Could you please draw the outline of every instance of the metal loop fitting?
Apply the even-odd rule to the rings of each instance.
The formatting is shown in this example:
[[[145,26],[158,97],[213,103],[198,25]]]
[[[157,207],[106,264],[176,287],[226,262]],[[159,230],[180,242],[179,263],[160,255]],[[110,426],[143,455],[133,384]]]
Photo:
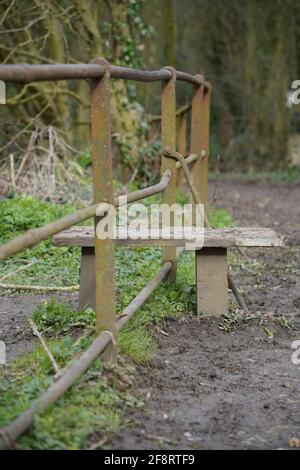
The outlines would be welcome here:
[[[89,62],[89,64],[94,64],[102,66],[104,69],[104,75],[106,78],[110,77],[111,73],[111,65],[106,59],[101,57],[96,57],[98,58],[91,59]]]
[[[170,72],[171,72],[172,75],[169,80],[172,81],[176,81],[177,77],[177,73],[175,68],[172,66],[166,66],[161,69],[162,70],[166,70]]]

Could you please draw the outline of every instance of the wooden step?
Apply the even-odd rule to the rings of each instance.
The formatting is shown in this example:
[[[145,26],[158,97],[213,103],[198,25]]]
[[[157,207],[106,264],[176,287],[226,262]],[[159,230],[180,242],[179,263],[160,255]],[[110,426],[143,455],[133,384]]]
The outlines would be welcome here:
[[[247,247],[276,247],[284,245],[284,239],[274,231],[268,228],[239,227],[237,228],[198,229],[197,235],[200,242],[200,248],[205,247],[212,247],[229,248],[234,246]],[[195,242],[195,235],[192,229],[185,229],[184,234],[181,227],[168,228],[160,229],[152,228],[151,230],[143,229],[139,239],[132,239],[135,232],[130,228],[119,227],[116,232],[116,244],[135,247],[144,246],[183,246],[189,243]],[[94,228],[91,226],[87,227],[79,226],[64,231],[52,237],[54,246],[69,246],[94,247]]]

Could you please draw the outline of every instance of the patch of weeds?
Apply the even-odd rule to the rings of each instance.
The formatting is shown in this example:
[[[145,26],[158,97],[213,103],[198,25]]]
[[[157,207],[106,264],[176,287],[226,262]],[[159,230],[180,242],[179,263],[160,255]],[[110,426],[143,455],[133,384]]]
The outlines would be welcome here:
[[[75,312],[68,303],[58,302],[55,298],[43,302],[37,306],[33,313],[32,317],[38,328],[42,333],[46,333],[49,335],[55,336],[59,334],[64,334],[72,328],[79,327],[93,327],[95,324],[95,312],[90,308]]]
[[[234,311],[229,311],[229,312],[222,315],[222,320],[219,324],[219,329],[227,333],[229,333],[233,332],[236,328],[237,324],[243,319],[243,312],[239,310],[232,310]]]
[[[232,227],[236,226],[236,223],[232,216],[226,209],[218,208],[214,208],[209,206],[207,209],[207,213],[209,221],[212,227],[217,228]]]
[[[285,329],[289,330],[290,331],[295,329],[295,326],[293,320],[289,319],[284,316],[278,316],[280,317],[275,317],[274,321],[280,326]]]
[[[236,330],[237,327],[239,323],[243,322],[247,322],[251,320],[253,320],[259,317],[259,315],[257,314],[247,314],[247,315],[241,310],[232,310],[227,313],[222,315],[222,320],[219,324],[219,329],[227,333],[231,333]]]
[[[274,333],[271,328],[271,325],[275,323],[281,327],[289,331],[293,330],[295,326],[292,320],[287,318],[283,316],[277,317],[270,316],[269,314],[262,314],[261,312],[257,312],[249,315],[244,314],[242,310],[232,310],[226,314],[222,315],[222,320],[219,324],[219,328],[223,331],[227,333],[231,333],[235,331],[237,327],[241,322],[245,323],[245,322],[253,320],[258,320],[257,324],[264,332],[268,337],[272,339],[274,337]]]
[[[231,267],[241,269],[247,271],[250,275],[255,277],[261,274],[261,273],[266,267],[266,263],[263,259],[255,258],[250,258],[246,256],[241,255],[238,250],[229,250],[229,254],[228,259],[229,259],[229,263]]]
[[[286,330],[290,331],[296,328],[292,319],[289,319],[284,316],[274,317],[273,315],[263,314],[265,315],[260,314],[259,316],[260,320],[260,325],[265,334],[270,338],[273,339],[274,335],[274,333],[271,328],[272,327],[270,326],[275,324]]]
[[[20,196],[10,199],[4,199],[0,201],[0,210],[1,226],[0,231],[1,243],[29,229],[38,227],[55,220],[56,218],[61,217],[74,211],[74,207],[69,204],[61,205],[57,205],[40,201],[34,198],[25,196]]]

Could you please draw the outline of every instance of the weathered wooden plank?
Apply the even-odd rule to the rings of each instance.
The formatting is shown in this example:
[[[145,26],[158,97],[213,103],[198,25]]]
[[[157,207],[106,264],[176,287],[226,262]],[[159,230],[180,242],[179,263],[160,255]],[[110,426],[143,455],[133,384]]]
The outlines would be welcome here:
[[[284,245],[284,239],[273,230],[268,228],[252,228],[240,227],[238,228],[204,229],[204,247],[214,247],[227,248],[235,246],[246,247],[272,247]],[[183,235],[181,227],[165,227],[162,229],[151,229],[151,231],[141,230],[141,238],[136,240],[132,239],[133,235],[132,229],[128,228],[118,228],[116,234],[116,242],[118,245],[139,246],[182,246],[196,239],[192,235],[192,229],[186,229]],[[56,246],[73,246],[90,247],[94,246],[94,232],[93,227],[83,227],[79,226],[72,229],[61,232],[53,237],[53,244]],[[201,228],[198,233],[201,237]]]

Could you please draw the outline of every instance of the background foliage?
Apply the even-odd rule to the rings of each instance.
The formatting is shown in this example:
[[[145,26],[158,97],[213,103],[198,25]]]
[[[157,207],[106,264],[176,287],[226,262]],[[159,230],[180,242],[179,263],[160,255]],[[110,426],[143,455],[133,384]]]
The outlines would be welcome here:
[[[225,2],[221,0],[96,0],[28,1],[2,0],[0,24],[0,58],[2,63],[29,63],[86,62],[97,56],[104,56],[113,63],[124,66],[158,68],[167,64],[194,73],[203,73],[213,83],[212,130],[211,150],[212,160],[220,154],[222,169],[248,170],[285,168],[289,163],[288,145],[290,136],[299,131],[299,114],[296,107],[289,109],[286,104],[287,94],[299,71],[299,41],[300,5],[293,0],[232,0]],[[9,85],[7,106],[0,108],[0,115],[3,123],[0,133],[1,158],[14,154],[17,164],[27,150],[33,130],[50,124],[64,131],[67,142],[81,151],[89,153],[89,85],[84,80],[52,83],[35,83],[24,86]],[[159,84],[137,86],[132,83],[117,80],[113,82],[113,141],[116,175],[125,183],[131,179],[137,166],[139,176],[148,179],[157,174],[158,168],[152,161],[157,157],[159,145],[159,130],[148,121],[148,114],[159,114]],[[191,87],[178,83],[178,104],[184,104],[190,100]],[[50,145],[46,138],[45,146]]]
[[[156,31],[156,40],[150,44],[151,54],[146,55],[151,66],[164,63],[168,57],[176,68],[188,70],[193,73],[203,73],[213,84],[212,133],[212,156],[222,155],[224,168],[271,169],[283,167],[288,163],[288,134],[299,131],[299,116],[296,107],[291,111],[286,105],[287,94],[292,82],[299,77],[300,3],[292,0],[232,0],[228,1],[216,0],[195,0],[162,2],[155,0],[146,3],[147,16],[151,18]],[[180,98],[184,103],[188,98],[186,88],[180,90]],[[162,3],[167,8],[164,16],[160,15],[159,7]],[[155,48],[159,41],[165,45],[163,49]],[[171,24],[175,24],[176,29],[172,31]]]

